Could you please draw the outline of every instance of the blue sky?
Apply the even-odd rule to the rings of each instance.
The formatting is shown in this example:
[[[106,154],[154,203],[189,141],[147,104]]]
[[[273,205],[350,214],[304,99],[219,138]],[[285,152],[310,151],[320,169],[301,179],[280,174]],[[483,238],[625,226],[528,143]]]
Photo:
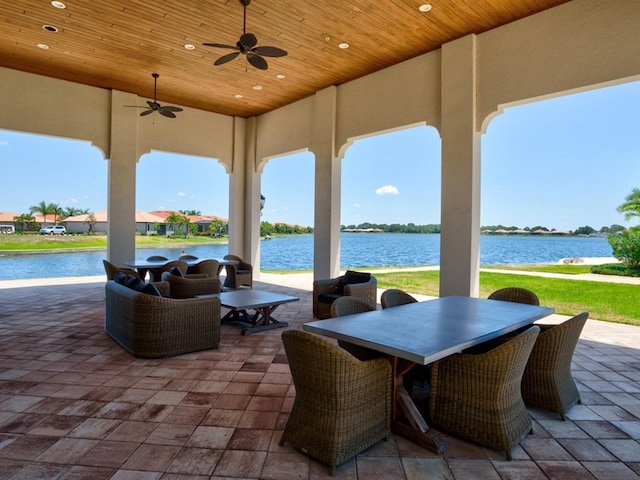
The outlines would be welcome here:
[[[596,228],[613,224],[629,225],[616,210],[632,188],[640,188],[640,81],[507,108],[492,120],[482,139],[482,225],[537,226],[570,230],[586,225]],[[346,225],[364,223],[440,223],[440,142],[438,132],[432,127],[422,126],[356,140],[346,153],[342,165],[343,178],[341,223]],[[107,162],[99,151],[86,142],[72,141],[0,130],[0,169],[3,179],[0,200],[0,211],[27,212],[29,207],[42,201],[97,211],[107,209]],[[228,175],[218,162],[203,158],[153,152],[142,157],[138,165],[137,208],[141,210],[198,210],[204,213],[228,218]],[[313,154],[306,152],[273,159],[263,169],[262,192],[267,198],[262,220],[313,226]]]

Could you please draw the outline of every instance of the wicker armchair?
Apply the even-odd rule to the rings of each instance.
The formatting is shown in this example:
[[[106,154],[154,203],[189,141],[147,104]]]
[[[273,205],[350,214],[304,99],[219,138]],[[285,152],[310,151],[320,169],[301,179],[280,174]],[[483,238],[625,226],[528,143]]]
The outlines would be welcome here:
[[[344,296],[335,300],[331,305],[331,317],[333,318],[346,316],[354,314],[372,311],[376,310],[369,303],[358,297],[348,296]],[[338,345],[360,360],[367,360],[385,355],[374,350],[347,342],[342,340],[338,340]]]
[[[208,260],[203,260],[194,265],[189,267],[188,272],[190,274],[206,274],[210,278],[218,278],[219,266],[218,260],[210,259],[206,259]]]
[[[331,304],[338,298],[344,296],[351,296],[358,297],[364,300],[374,309],[377,307],[377,281],[375,277],[369,274],[368,280],[361,283],[342,283],[347,280],[350,274],[364,275],[362,273],[346,271],[345,275],[335,278],[315,280],[313,283],[313,317],[320,319],[326,319],[331,317]]]
[[[175,267],[179,269],[183,276],[187,274],[188,266],[186,262],[179,260],[172,260],[174,261],[169,261],[164,264],[156,269],[151,270],[153,279],[153,281],[161,281],[161,277],[163,273],[168,271]]]
[[[220,341],[220,317],[221,307],[219,298],[215,297],[178,300],[139,292],[113,281],[107,281],[105,288],[106,299],[104,330],[123,348],[136,357],[147,358],[167,357],[200,350],[217,348]],[[160,281],[156,286],[167,285]],[[168,289],[160,288],[161,292]]]
[[[525,404],[537,407],[558,413],[565,420],[565,413],[574,405],[581,402],[580,396],[574,380],[571,374],[571,360],[581,332],[589,316],[589,312],[583,312],[558,325],[540,325],[541,331],[532,351],[523,375],[522,384],[522,396]]]
[[[392,396],[392,372],[390,362],[383,358],[366,361],[360,361],[325,338],[304,331],[290,330],[281,333],[296,392],[294,403],[280,441],[281,447],[285,441],[323,463],[330,465],[332,476],[336,467],[388,436],[390,431]]]
[[[506,451],[507,459],[511,460],[511,451],[532,429],[532,423],[521,395],[521,379],[530,353],[540,330],[538,326],[533,326],[524,332],[488,352],[476,355],[468,354],[455,354],[438,361],[432,365],[429,410],[432,426],[497,450]]]
[[[384,291],[381,295],[381,303],[383,309],[410,303],[416,303],[418,300],[409,294],[402,290],[396,289],[389,289]]]
[[[224,256],[224,260],[232,260],[238,262],[237,264],[225,266],[226,270],[226,277],[224,283],[224,287],[235,289],[239,288],[241,286],[247,286],[252,289],[252,272],[253,268],[252,265],[244,261],[236,255],[229,254]]]
[[[170,272],[163,272],[161,280],[168,283],[170,287],[170,297],[177,299],[193,298],[198,295],[220,293],[221,289],[221,281],[217,278],[210,278],[205,274],[194,274],[183,277],[171,274]]]
[[[107,277],[107,280],[114,280],[115,274],[121,272],[130,275],[140,279],[140,275],[134,270],[129,268],[124,267],[120,267],[108,261],[103,259],[103,263]]]
[[[538,306],[540,305],[539,299],[536,294],[529,290],[518,287],[507,287],[495,291],[489,295],[488,299],[506,301],[533,305]]]

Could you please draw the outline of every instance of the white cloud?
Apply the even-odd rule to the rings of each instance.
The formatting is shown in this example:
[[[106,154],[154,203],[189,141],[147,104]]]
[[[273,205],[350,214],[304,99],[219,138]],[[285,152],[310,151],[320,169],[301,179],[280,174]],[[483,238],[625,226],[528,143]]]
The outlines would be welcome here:
[[[387,185],[376,189],[375,193],[379,195],[398,195],[399,193],[397,187],[391,185]]]
[[[359,203],[355,203],[354,205],[353,203],[353,207],[358,208],[362,207],[361,206]]]
[[[181,197],[188,195],[186,193],[182,192],[178,192],[178,196],[182,196]]]
[[[4,146],[8,146],[9,144],[9,142],[5,140],[0,140],[0,147]]]

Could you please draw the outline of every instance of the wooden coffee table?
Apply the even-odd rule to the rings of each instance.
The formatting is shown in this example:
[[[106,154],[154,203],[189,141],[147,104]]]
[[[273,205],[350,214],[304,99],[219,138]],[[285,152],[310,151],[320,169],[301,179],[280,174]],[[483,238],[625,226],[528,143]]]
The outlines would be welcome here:
[[[289,326],[287,322],[279,321],[272,316],[273,311],[279,306],[283,304],[299,301],[297,297],[269,292],[253,289],[241,289],[208,295],[200,295],[204,297],[216,295],[219,298],[222,306],[231,310],[221,319],[221,323],[237,322],[248,325],[242,329],[243,335]],[[247,312],[252,309],[254,313]]]

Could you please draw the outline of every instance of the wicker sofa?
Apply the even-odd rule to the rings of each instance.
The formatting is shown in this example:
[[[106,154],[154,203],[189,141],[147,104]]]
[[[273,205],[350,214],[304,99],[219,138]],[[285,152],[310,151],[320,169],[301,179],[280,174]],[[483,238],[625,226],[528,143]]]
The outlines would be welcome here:
[[[205,298],[179,299],[167,298],[169,291],[169,283],[161,282],[155,284],[162,296],[143,293],[110,280],[105,285],[106,297],[104,331],[128,352],[137,357],[146,358],[156,358],[172,356],[201,350],[217,348],[220,340],[220,326],[221,310],[220,301],[217,297]]]

